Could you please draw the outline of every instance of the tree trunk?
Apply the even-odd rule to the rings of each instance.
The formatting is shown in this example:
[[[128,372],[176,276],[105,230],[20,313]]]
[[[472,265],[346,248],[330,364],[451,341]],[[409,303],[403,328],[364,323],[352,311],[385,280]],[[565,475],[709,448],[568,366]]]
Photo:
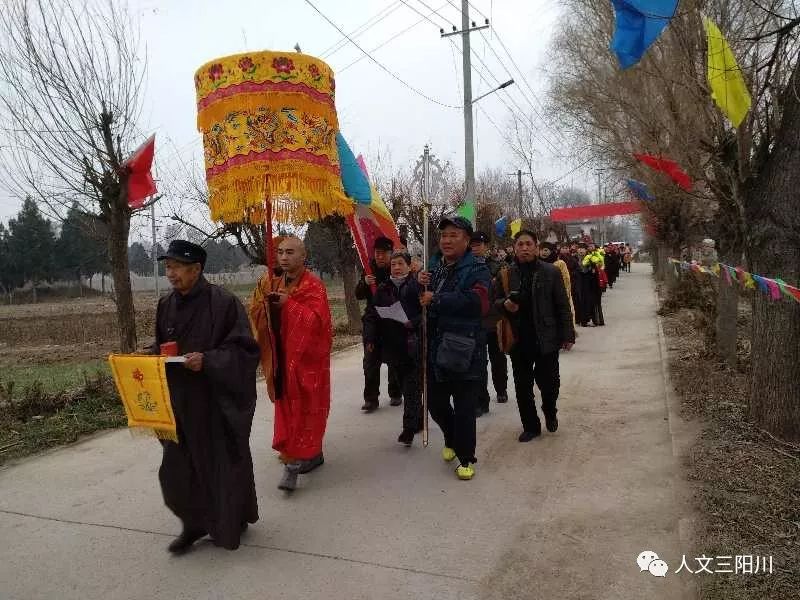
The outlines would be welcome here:
[[[134,308],[128,258],[128,239],[130,223],[130,218],[128,213],[118,210],[113,210],[110,217],[108,245],[115,295],[120,351],[126,353],[135,352],[137,344]]]
[[[357,282],[357,274],[355,264],[350,261],[340,260],[345,298],[345,303],[348,320],[348,330],[351,335],[357,335],[361,333],[362,324],[360,307],[358,301],[355,296],[355,289]]]
[[[800,87],[800,61],[795,60],[792,76],[784,94],[784,107],[781,124],[770,156],[746,195],[746,224],[748,236],[748,254],[752,271],[766,277],[783,279],[788,283],[796,285],[800,276],[799,232],[800,214],[800,138],[800,99],[795,91]],[[800,303],[786,300],[775,302],[762,292],[756,292],[753,311],[752,366],[750,397],[750,415],[758,425],[785,439],[800,440]]]

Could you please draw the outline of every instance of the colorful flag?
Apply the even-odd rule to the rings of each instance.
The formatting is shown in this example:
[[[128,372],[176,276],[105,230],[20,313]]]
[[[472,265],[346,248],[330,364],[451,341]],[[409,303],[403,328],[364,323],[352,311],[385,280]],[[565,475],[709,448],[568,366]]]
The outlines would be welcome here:
[[[147,197],[154,195],[157,191],[151,172],[154,153],[155,134],[153,134],[126,160],[122,163],[121,168],[127,172],[127,197],[128,205],[134,210],[142,207]]]
[[[508,222],[507,217],[502,217],[495,222],[495,232],[498,237],[503,237],[505,234],[508,227]]]
[[[166,356],[140,355],[135,354],[129,355],[111,354],[108,359],[115,382],[128,418],[128,427],[150,430],[159,438],[178,442],[175,419],[171,404],[165,369]]]
[[[751,106],[751,98],[738,64],[727,41],[715,23],[707,18],[703,18],[707,35],[707,75],[712,97],[723,113],[735,127],[739,126],[745,117]]]
[[[375,240],[382,236],[391,239],[396,247],[400,244],[399,235],[395,223],[391,214],[375,188],[370,185],[371,201],[369,205],[357,203],[353,213],[347,217],[347,223],[353,237],[358,254],[365,272],[370,273],[370,259],[372,255]],[[355,160],[366,179],[367,176],[366,165],[361,154]]]
[[[636,180],[631,179],[627,179],[627,185],[634,195],[641,200],[646,201],[652,201],[656,198],[650,194],[647,185],[643,183]]]
[[[510,228],[512,239],[522,228],[522,219],[516,219],[510,223]]]
[[[612,0],[616,19],[616,26],[610,46],[617,56],[622,69],[626,69],[637,63],[649,47],[653,44],[674,15],[679,0]]]
[[[692,181],[688,174],[684,171],[681,168],[675,161],[646,154],[633,154],[634,158],[645,164],[651,168],[666,174],[680,187],[686,191],[691,191],[692,185]]]
[[[473,202],[465,202],[459,206],[456,211],[457,215],[464,218],[475,224],[475,206]]]
[[[349,146],[340,132],[336,132],[336,141],[340,164],[342,184],[344,188],[345,194],[359,204],[369,205],[371,202],[371,192],[369,183],[366,176],[366,169],[362,170],[360,165]]]

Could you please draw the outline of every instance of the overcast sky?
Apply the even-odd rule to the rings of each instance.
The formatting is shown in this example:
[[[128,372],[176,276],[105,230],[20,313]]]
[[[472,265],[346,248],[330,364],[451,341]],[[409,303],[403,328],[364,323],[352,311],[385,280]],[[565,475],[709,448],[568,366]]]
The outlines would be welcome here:
[[[388,150],[395,168],[414,160],[427,142],[437,156],[450,160],[463,172],[463,117],[461,109],[446,108],[425,99],[383,71],[350,42],[334,47],[343,37],[304,0],[162,0],[130,0],[130,6],[140,20],[149,63],[142,129],[157,132],[157,163],[168,166],[202,160],[201,141],[196,129],[196,106],[193,79],[195,68],[214,58],[240,52],[266,49],[291,51],[298,42],[303,52],[326,59],[336,73],[336,100],[341,130],[356,154],[374,155]],[[557,0],[472,0],[471,19],[480,23],[489,16],[492,26],[483,33],[472,33],[472,43],[485,65],[474,59],[473,90],[476,97],[513,76],[518,84],[481,100],[475,114],[476,170],[498,166],[510,174],[516,167],[500,133],[490,121],[490,117],[502,132],[509,121],[509,108],[529,110],[545,99],[546,81],[542,66],[546,60],[549,40],[560,11]],[[462,105],[460,38],[441,39],[439,26],[448,31],[461,22],[460,0],[312,0],[318,9],[349,34],[377,15],[386,17],[353,39],[397,76],[442,104]],[[576,164],[554,156],[555,152],[543,143],[536,171],[550,179],[571,170]],[[0,220],[4,221],[19,209],[18,199],[0,196]],[[586,189],[589,175],[583,168],[563,181]],[[503,42],[539,99],[534,98],[499,43]],[[564,140],[540,123],[543,133],[564,151]],[[405,29],[409,29],[377,50],[380,45]],[[427,16],[436,9],[428,22],[411,8]],[[480,78],[478,71],[491,82],[491,86]]]

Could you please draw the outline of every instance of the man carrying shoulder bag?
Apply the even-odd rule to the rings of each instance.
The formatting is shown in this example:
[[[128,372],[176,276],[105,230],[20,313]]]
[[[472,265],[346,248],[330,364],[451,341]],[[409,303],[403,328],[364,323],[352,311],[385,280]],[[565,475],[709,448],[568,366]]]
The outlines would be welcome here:
[[[471,223],[462,217],[445,218],[439,223],[441,260],[431,266],[431,272],[420,273],[418,280],[429,289],[421,295],[421,304],[427,308],[429,412],[444,434],[445,446],[442,452],[443,459],[448,462],[458,457],[460,463],[455,472],[461,480],[470,480],[474,475],[476,436],[476,407],[486,369],[487,357],[486,333],[481,322],[489,310],[490,273],[484,261],[478,261],[470,250],[470,242],[473,231]]]
[[[515,263],[498,276],[496,305],[511,325],[514,342],[510,352],[518,406],[523,427],[519,442],[528,442],[541,434],[541,424],[536,410],[533,390],[534,382],[539,387],[542,397],[542,407],[548,431],[555,432],[558,427],[556,404],[560,386],[559,363],[559,349],[571,350],[575,340],[574,323],[565,286],[559,268],[538,259],[539,248],[536,234],[528,230],[521,230],[515,237]]]

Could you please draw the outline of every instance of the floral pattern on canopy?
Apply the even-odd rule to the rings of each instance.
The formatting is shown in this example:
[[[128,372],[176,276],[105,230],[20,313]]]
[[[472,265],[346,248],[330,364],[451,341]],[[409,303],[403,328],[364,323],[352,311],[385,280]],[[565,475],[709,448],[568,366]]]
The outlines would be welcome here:
[[[298,224],[336,213],[346,216],[353,212],[353,201],[346,197],[342,186],[336,140],[338,121],[334,102],[335,84],[332,69],[320,59],[298,53],[262,51],[229,56],[211,61],[199,68],[195,75],[198,109],[197,126],[203,137],[206,177],[209,189],[209,205],[212,219],[228,223],[245,222],[263,222],[265,201],[270,201],[273,218],[281,222]]]

